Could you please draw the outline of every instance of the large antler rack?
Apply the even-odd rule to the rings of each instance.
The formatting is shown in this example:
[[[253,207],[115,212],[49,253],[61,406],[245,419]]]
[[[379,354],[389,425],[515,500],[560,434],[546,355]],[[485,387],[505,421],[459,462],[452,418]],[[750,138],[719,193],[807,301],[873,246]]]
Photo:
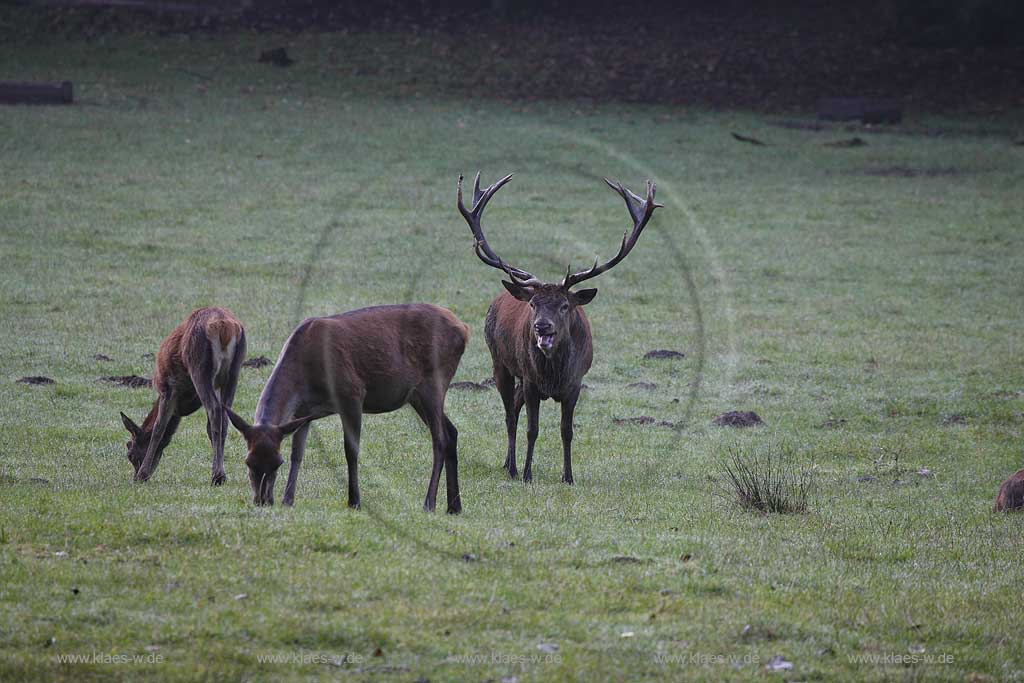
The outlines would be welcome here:
[[[635,245],[643,230],[650,219],[655,209],[665,205],[654,202],[656,186],[651,180],[647,180],[647,195],[645,200],[618,183],[605,178],[605,182],[623,198],[634,223],[632,230],[624,233],[619,251],[612,259],[599,266],[596,259],[594,266],[587,270],[573,273],[568,270],[561,286],[568,288],[586,280],[593,278],[611,269],[625,258]]]
[[[458,182],[458,209],[470,227],[475,241],[474,250],[481,261],[490,266],[504,272],[516,283],[522,285],[538,285],[542,283],[529,273],[508,263],[499,257],[489,245],[481,227],[481,220],[482,214],[491,197],[503,186],[511,180],[512,174],[507,175],[481,192],[480,185],[480,172],[475,176],[472,207],[468,210],[464,204],[462,191],[463,175],[460,174]]]

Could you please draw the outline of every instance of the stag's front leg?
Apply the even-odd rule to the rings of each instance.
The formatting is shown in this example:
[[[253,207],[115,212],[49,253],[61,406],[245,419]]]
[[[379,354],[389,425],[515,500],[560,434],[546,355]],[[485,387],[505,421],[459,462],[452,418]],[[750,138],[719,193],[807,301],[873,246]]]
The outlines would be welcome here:
[[[539,415],[540,395],[533,386],[524,381],[522,387],[527,413],[527,452],[523,475],[523,482],[532,482],[532,466],[535,444],[539,430]]]
[[[517,390],[514,377],[502,366],[496,366],[494,370],[495,382],[504,406],[507,435],[507,453],[503,467],[512,479],[518,478],[518,472],[516,464],[516,446],[519,415],[523,405],[523,396],[521,388]]]
[[[569,484],[573,484],[572,463],[571,461],[573,432],[573,422],[574,412],[579,395],[579,388],[577,388],[572,396],[567,398],[562,401],[561,417],[561,434],[563,449],[563,467],[562,482]]]
[[[307,423],[295,432],[292,438],[289,473],[282,500],[282,504],[288,506],[294,505],[294,500],[299,472],[304,455],[305,447],[311,423]]]

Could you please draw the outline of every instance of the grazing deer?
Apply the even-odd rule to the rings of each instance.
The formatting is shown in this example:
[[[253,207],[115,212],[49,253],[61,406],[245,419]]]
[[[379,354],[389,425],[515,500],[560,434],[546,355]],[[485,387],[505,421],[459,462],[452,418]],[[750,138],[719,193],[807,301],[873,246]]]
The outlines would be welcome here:
[[[475,241],[475,252],[484,263],[506,273],[510,279],[501,281],[506,290],[495,298],[488,309],[485,322],[485,339],[492,355],[494,378],[505,408],[508,448],[504,467],[512,478],[517,477],[516,456],[516,437],[519,415],[523,405],[527,407],[527,451],[523,480],[532,481],[532,461],[537,434],[540,401],[549,398],[561,403],[561,432],[564,459],[562,481],[572,485],[571,448],[574,410],[580,394],[582,379],[591,366],[593,354],[592,337],[589,322],[582,308],[598,294],[596,289],[570,290],[576,285],[611,269],[629,254],[656,208],[663,206],[654,201],[656,185],[647,180],[647,199],[642,199],[619,184],[606,179],[606,183],[622,197],[633,220],[633,230],[624,234],[618,254],[602,265],[574,273],[569,269],[560,283],[543,283],[525,271],[503,261],[488,244],[481,227],[481,216],[489,200],[512,176],[508,175],[481,192],[479,172],[475,178],[472,208],[466,209],[462,197],[462,175],[458,184],[458,209],[469,225]]]
[[[370,307],[328,317],[309,318],[300,324],[285,343],[274,370],[258,401],[253,426],[230,410],[226,411],[232,424],[245,437],[248,447],[246,462],[256,505],[272,505],[277,471],[281,464],[280,445],[284,437],[292,433],[290,467],[282,503],[292,506],[310,421],[337,413],[341,418],[348,475],[348,506],[358,509],[360,502],[357,467],[363,413],[387,413],[410,404],[431,432],[434,462],[423,509],[434,511],[441,469],[446,471],[448,513],[461,512],[457,472],[457,431],[444,412],[445,397],[469,338],[469,328],[445,308],[427,304],[413,304]]]
[[[1024,509],[1024,469],[1020,469],[1004,481],[999,490],[993,508],[993,512],[1010,511]]]
[[[207,415],[207,433],[213,449],[212,485],[222,485],[226,480],[224,469],[224,446],[227,429],[223,407],[231,407],[235,394],[240,368],[245,355],[246,341],[243,325],[227,309],[212,307],[194,310],[161,344],[156,358],[153,385],[159,396],[140,427],[122,412],[122,421],[130,436],[127,446],[129,460],[135,469],[135,481],[146,481],[152,476],[181,419],[204,407]]]

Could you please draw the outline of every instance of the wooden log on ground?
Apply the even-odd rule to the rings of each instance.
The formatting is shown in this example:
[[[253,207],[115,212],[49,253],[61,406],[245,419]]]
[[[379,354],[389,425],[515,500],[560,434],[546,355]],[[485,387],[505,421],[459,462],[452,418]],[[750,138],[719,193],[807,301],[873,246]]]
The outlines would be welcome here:
[[[35,82],[0,82],[0,104],[73,104],[73,85],[69,80],[58,84]]]
[[[898,123],[902,120],[902,112],[895,101],[886,99],[875,99],[856,97],[844,97],[840,98],[827,98],[819,100],[817,107],[818,118],[822,120],[839,121],[860,121],[865,124]]]

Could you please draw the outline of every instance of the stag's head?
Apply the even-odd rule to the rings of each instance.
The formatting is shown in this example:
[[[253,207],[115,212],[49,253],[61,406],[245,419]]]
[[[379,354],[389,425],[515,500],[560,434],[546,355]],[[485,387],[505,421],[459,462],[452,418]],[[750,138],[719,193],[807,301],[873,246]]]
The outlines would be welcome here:
[[[246,464],[253,493],[253,503],[259,506],[267,505],[272,506],[274,502],[274,488],[278,470],[283,462],[280,452],[280,444],[286,436],[296,431],[310,421],[310,417],[299,418],[281,425],[251,425],[229,408],[224,409],[233,426],[243,435],[247,444]]]
[[[571,289],[576,285],[609,270],[625,258],[632,249],[656,208],[663,206],[654,201],[656,185],[648,179],[646,199],[639,197],[618,183],[605,179],[606,183],[623,198],[633,221],[633,228],[624,234],[618,255],[599,266],[596,259],[593,267],[574,273],[570,266],[560,283],[544,283],[525,271],[509,264],[500,258],[488,244],[481,226],[482,213],[492,196],[513,177],[509,175],[482,191],[480,187],[480,173],[475,177],[472,208],[467,209],[462,198],[462,175],[458,179],[458,209],[469,225],[474,237],[474,248],[477,255],[484,263],[505,273],[509,279],[501,282],[515,299],[528,303],[532,310],[532,334],[535,345],[546,356],[552,355],[566,336],[568,327],[576,317],[575,309],[592,301],[598,292],[596,288],[576,290]]]
[[[127,456],[134,469],[135,473],[137,473],[145,457],[152,434],[152,432],[145,430],[132,421],[128,416],[121,412],[120,414],[124,426],[129,434],[129,439],[126,443],[127,452]]]

